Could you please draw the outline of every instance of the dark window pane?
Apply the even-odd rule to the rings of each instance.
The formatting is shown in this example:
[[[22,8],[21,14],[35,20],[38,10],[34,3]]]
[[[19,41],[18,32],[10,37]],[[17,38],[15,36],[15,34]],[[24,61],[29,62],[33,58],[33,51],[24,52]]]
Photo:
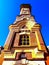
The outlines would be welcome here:
[[[29,36],[27,35],[21,35],[20,38],[20,45],[29,45]]]

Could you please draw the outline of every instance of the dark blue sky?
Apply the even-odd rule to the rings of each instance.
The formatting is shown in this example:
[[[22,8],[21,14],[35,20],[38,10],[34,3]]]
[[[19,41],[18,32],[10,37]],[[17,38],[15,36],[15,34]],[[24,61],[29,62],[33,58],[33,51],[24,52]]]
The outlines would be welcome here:
[[[32,15],[36,16],[35,17],[35,20],[40,24],[42,25],[42,29],[41,30],[44,40],[47,46],[48,44],[49,46],[49,0],[0,0],[0,46],[3,46],[6,40],[7,36],[9,32],[8,26],[14,22],[16,18],[17,14],[18,16],[20,12],[20,5],[23,4],[30,4],[32,7],[32,13],[31,11]]]

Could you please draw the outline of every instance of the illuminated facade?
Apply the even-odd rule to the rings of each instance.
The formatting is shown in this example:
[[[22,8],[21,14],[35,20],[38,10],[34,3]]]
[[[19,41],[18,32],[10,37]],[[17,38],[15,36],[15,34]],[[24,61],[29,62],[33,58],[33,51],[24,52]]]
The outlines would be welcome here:
[[[15,22],[11,25],[9,27],[10,31],[4,46],[4,50],[1,52],[4,53],[4,60],[2,64],[3,65],[46,65],[46,59],[48,54],[47,49],[44,43],[40,30],[41,30],[41,26],[35,21],[34,16],[31,15],[31,6],[28,4],[22,4],[20,10],[20,15],[16,17],[16,18]]]

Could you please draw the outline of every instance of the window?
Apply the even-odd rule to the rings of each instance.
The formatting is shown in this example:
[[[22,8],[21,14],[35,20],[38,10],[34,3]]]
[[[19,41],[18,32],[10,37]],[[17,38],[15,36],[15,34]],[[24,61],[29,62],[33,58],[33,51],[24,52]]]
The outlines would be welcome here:
[[[27,35],[20,35],[20,40],[19,45],[29,45],[29,36]]]

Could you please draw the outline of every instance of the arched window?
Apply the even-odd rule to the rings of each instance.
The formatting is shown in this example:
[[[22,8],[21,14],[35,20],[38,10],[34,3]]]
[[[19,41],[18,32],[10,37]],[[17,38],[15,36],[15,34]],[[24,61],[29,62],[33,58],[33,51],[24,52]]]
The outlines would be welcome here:
[[[22,35],[20,35],[20,38],[19,45],[29,45],[29,36],[26,34]]]

